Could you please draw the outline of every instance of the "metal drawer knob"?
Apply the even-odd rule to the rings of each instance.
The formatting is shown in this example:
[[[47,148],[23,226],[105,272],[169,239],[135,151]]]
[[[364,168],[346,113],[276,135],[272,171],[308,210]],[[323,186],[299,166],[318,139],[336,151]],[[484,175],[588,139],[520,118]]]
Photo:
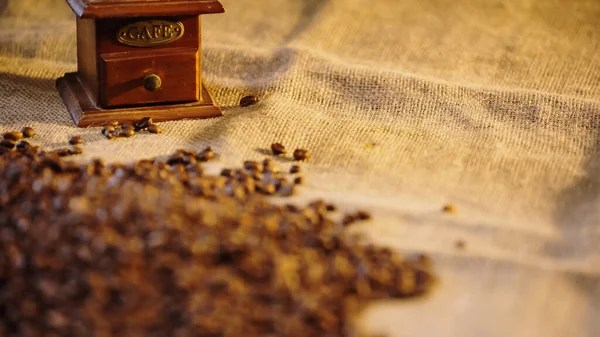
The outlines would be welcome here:
[[[162,84],[161,78],[158,75],[154,74],[150,74],[146,76],[145,76],[143,81],[143,85],[146,90],[152,92],[159,90]]]

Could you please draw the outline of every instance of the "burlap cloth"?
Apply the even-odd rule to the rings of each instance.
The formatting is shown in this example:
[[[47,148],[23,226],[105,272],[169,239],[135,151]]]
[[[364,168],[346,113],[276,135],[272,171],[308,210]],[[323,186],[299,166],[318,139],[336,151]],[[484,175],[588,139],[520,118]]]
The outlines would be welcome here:
[[[53,147],[64,146],[69,135],[83,135],[85,158],[101,157],[108,161],[124,161],[166,154],[180,147],[195,148],[212,145],[221,155],[218,165],[234,165],[246,158],[264,158],[263,150],[276,140],[290,148],[305,147],[312,151],[312,159],[304,166],[307,183],[299,198],[325,197],[349,208],[373,209],[375,220],[363,229],[377,242],[408,252],[425,251],[432,255],[442,281],[430,297],[419,301],[379,303],[364,313],[365,330],[395,336],[600,336],[600,2],[596,0],[376,0],[223,0],[227,14],[204,17],[204,82],[224,109],[224,118],[164,123],[164,135],[139,134],[133,139],[108,141],[95,129],[76,129],[54,87],[54,79],[76,68],[75,18],[63,0],[0,0],[0,132],[30,125],[37,130],[36,144]],[[238,108],[239,98],[247,94],[258,94],[262,102],[249,108]],[[439,208],[448,201],[458,207],[457,215],[443,215]],[[463,251],[455,250],[455,240],[464,240],[468,246]]]

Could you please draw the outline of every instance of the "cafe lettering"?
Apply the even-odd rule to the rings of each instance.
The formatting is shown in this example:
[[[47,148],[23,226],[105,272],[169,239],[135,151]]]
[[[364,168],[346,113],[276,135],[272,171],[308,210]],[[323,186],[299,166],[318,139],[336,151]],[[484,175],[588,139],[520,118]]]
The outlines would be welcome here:
[[[170,43],[182,37],[184,32],[184,28],[183,24],[179,22],[157,21],[142,21],[127,25],[121,28],[118,33],[118,38],[119,42],[128,45],[141,47],[150,46],[162,45]]]

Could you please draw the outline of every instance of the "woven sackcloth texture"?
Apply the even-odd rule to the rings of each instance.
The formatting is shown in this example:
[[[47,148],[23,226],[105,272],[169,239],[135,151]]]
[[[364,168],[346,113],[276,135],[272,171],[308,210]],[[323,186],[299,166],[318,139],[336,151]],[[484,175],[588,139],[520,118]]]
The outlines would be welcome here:
[[[127,161],[167,154],[179,148],[199,149],[210,144],[221,155],[213,167],[239,164],[246,158],[262,159],[271,142],[281,142],[289,148],[306,147],[313,155],[303,166],[307,183],[300,191],[299,201],[320,197],[339,203],[347,210],[373,209],[374,220],[362,228],[374,242],[406,252],[430,253],[441,281],[429,297],[417,301],[377,303],[364,312],[364,330],[388,336],[600,336],[600,2],[596,0],[223,0],[227,14],[203,17],[203,67],[205,84],[225,113],[223,118],[163,123],[163,135],[138,134],[134,139],[106,140],[97,129],[76,129],[55,88],[55,79],[76,69],[75,18],[64,0],[0,0],[0,132],[30,125],[39,133],[33,144],[63,148],[70,135],[83,135],[85,153],[79,160],[100,157],[107,161]],[[259,104],[241,109],[238,100],[249,93],[261,97]],[[455,204],[458,212],[451,216],[440,211],[445,202]],[[456,240],[466,241],[465,250],[455,249]]]

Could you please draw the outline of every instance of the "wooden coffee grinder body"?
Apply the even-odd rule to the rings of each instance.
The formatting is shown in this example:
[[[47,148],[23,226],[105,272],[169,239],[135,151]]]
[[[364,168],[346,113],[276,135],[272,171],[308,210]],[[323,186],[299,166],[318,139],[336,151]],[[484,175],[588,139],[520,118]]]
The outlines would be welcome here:
[[[156,121],[172,120],[190,118],[205,118],[221,116],[221,111],[202,84],[201,14],[220,13],[224,11],[222,5],[216,0],[163,1],[159,0],[67,0],[77,15],[77,33],[78,67],[76,73],[69,73],[57,80],[57,88],[76,124],[81,127],[100,125],[113,120],[124,121],[134,121],[144,117],[151,117]]]

